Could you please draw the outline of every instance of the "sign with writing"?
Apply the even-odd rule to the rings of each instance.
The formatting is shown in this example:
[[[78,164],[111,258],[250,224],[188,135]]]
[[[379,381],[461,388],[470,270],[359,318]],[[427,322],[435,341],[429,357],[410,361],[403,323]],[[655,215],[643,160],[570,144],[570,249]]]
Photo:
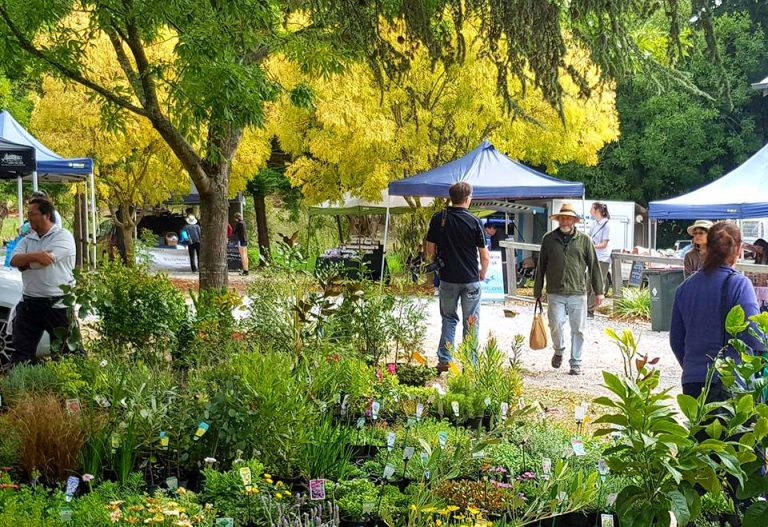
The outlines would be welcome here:
[[[498,250],[489,251],[490,261],[487,273],[485,279],[481,281],[481,301],[499,301],[503,302],[505,299],[505,293],[503,277],[503,271],[502,252]]]
[[[311,500],[323,500],[326,498],[325,479],[315,479],[309,481],[309,492]]]
[[[71,416],[79,416],[81,413],[81,405],[79,399],[67,399],[65,403],[67,413]]]
[[[635,261],[632,266],[629,279],[628,284],[632,286],[640,287],[642,283],[642,278],[644,267],[643,262]]]

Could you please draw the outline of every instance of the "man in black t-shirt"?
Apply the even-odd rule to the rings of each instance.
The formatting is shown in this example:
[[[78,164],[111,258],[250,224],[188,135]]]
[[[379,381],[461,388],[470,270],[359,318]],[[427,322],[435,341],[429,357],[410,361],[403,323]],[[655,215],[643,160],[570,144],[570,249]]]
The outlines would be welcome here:
[[[440,279],[439,296],[442,325],[441,337],[438,349],[438,372],[446,371],[451,360],[450,349],[454,346],[455,330],[459,320],[457,312],[458,303],[461,299],[463,322],[463,333],[465,338],[471,327],[477,336],[481,290],[480,282],[485,279],[489,263],[489,255],[485,245],[485,234],[480,221],[468,211],[471,202],[472,186],[465,182],[460,182],[450,186],[449,193],[452,205],[437,213],[432,217],[426,239],[427,253],[440,262],[439,266]],[[480,261],[478,266],[478,253]]]

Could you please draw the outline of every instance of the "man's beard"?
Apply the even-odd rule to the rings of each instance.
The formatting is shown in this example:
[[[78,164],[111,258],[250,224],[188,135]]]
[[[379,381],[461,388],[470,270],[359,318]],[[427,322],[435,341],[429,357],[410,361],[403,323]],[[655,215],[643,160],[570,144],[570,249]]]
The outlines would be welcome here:
[[[569,227],[565,228],[564,226],[560,225],[559,228],[562,233],[567,234],[572,234],[575,229],[575,227],[573,225]]]

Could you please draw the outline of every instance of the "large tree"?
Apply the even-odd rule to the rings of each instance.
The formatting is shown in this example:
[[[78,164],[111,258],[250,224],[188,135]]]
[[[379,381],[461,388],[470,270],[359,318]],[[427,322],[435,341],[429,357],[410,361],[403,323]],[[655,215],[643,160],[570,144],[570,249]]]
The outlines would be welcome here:
[[[576,68],[566,68],[567,38],[586,48],[604,75],[615,75],[645,60],[633,36],[631,23],[653,10],[664,9],[669,13],[670,33],[678,35],[680,15],[676,0],[539,0],[463,0],[359,2],[340,0],[279,1],[141,0],[5,0],[0,6],[4,37],[2,44],[8,61],[24,54],[40,68],[86,86],[103,99],[105,112],[119,124],[121,111],[129,111],[148,119],[193,179],[202,197],[201,287],[221,287],[227,284],[226,253],[226,221],[230,166],[245,127],[263,123],[265,101],[273,100],[281,89],[264,68],[265,59],[280,52],[307,69],[329,74],[339,70],[340,60],[366,59],[382,86],[409,68],[411,44],[427,47],[432,58],[449,63],[462,61],[467,45],[463,30],[476,26],[496,67],[497,88],[508,108],[516,109],[509,83],[514,77],[541,90],[545,100],[557,107],[562,99],[561,76],[563,69],[585,93],[591,88]],[[106,34],[123,73],[119,78],[103,78],[88,65],[87,52],[92,40]],[[381,23],[400,24],[403,46],[394,46],[381,34]],[[174,43],[174,53],[167,59],[152,56],[152,48],[167,42]],[[709,0],[692,0],[697,7]]]

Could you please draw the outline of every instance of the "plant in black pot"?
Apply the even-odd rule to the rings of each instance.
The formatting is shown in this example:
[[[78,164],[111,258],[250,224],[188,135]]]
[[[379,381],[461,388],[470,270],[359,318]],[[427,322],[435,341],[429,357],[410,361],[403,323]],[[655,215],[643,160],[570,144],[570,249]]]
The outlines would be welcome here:
[[[337,484],[333,491],[333,495],[340,510],[341,525],[345,527],[369,527],[375,518],[379,498],[376,486],[366,479],[354,479]]]

